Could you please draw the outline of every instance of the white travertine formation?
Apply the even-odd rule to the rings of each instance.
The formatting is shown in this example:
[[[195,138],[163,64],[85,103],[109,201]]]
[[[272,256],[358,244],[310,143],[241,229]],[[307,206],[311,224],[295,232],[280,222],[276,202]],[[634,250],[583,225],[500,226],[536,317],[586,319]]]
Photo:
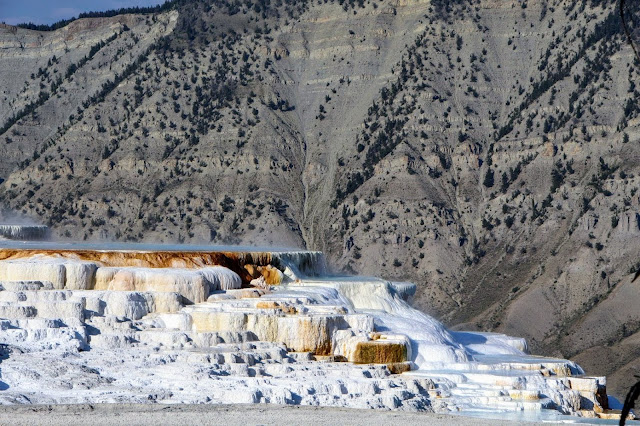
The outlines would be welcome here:
[[[96,290],[125,291],[144,291],[175,292],[179,293],[190,303],[199,303],[205,301],[210,291],[209,283],[199,271],[174,268],[100,268],[96,275]]]
[[[5,282],[0,282],[0,289],[4,290],[13,291],[36,290],[51,290],[54,288],[52,283],[47,281],[9,281]]]
[[[326,260],[323,253],[318,251],[290,251],[286,252],[278,252],[272,253],[273,261],[277,266],[281,267],[283,271],[287,268],[298,276],[324,276],[327,271]]]
[[[46,238],[48,233],[48,227],[44,225],[18,225],[2,224],[0,227],[0,238],[25,241],[26,240],[42,240]]]
[[[96,271],[98,267],[97,263],[72,259],[53,257],[35,256],[31,258],[23,259],[7,260],[0,262],[0,280],[7,281],[39,281],[50,282],[55,289],[92,289],[94,284]]]
[[[173,313],[179,311],[183,306],[180,294],[168,292],[140,292],[118,291],[88,291],[84,292],[73,292],[78,297],[82,297],[85,301],[87,311],[84,315],[95,316],[109,316],[122,317],[131,320],[137,320],[151,313]]]
[[[199,270],[209,283],[210,287],[210,291],[240,289],[242,285],[242,280],[236,273],[227,268],[220,266],[215,266],[211,267],[203,268]]]
[[[26,259],[11,260],[0,262],[0,280],[7,281],[29,281],[33,280],[42,281],[49,281],[57,289],[63,289],[65,284],[66,276],[65,268],[63,263],[51,259],[39,258]]]
[[[409,303],[410,303],[417,290],[417,286],[413,283],[407,282],[390,282],[391,287],[394,289],[400,298]]]
[[[142,268],[104,267],[97,269],[95,283],[95,290],[175,292],[180,294],[190,303],[199,303],[207,300],[211,291],[220,290],[227,290],[240,288],[242,282],[239,276],[227,268],[219,266],[198,269],[166,268]]]
[[[409,283],[393,283],[373,278],[305,278],[300,268],[308,272],[325,268],[307,264],[309,256],[279,256],[274,263],[297,274],[281,285],[264,285],[260,288],[242,288],[242,279],[229,269],[217,265],[191,269],[175,268],[105,267],[96,263],[51,257],[0,261],[0,345],[9,355],[2,363],[0,403],[160,402],[171,403],[263,403],[329,405],[347,407],[450,412],[473,410],[518,411],[552,409],[556,415],[609,416],[604,378],[586,377],[579,366],[569,361],[528,356],[525,340],[492,333],[449,332],[441,323],[407,305],[416,287]],[[545,418],[559,419],[548,413]]]
[[[64,288],[71,290],[89,290],[93,288],[95,284],[95,275],[98,268],[97,264],[91,262],[73,261],[64,263],[66,275]]]

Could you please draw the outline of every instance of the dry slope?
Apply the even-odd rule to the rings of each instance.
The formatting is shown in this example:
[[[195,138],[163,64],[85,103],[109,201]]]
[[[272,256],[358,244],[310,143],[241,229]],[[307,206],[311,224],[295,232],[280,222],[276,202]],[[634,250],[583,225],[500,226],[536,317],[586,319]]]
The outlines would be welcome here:
[[[611,374],[612,393],[623,393],[640,352],[640,283],[629,282],[640,255],[638,92],[638,66],[622,37],[614,1],[365,1],[289,2],[176,1],[170,12],[79,20],[51,33],[4,26],[0,30],[0,141],[1,201],[6,210],[47,221],[61,238],[276,244],[325,250],[337,269],[418,282],[417,305],[452,325],[507,332],[529,338],[534,350],[576,358],[593,374]]]

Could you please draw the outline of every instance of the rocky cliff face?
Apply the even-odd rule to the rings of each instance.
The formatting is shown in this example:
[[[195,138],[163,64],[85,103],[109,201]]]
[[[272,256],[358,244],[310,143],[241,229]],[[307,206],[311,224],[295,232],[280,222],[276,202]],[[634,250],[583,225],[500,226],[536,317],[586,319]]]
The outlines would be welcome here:
[[[80,20],[54,32],[36,32],[8,26],[0,27],[0,95],[2,204],[8,211],[46,220],[60,238],[265,244],[324,250],[336,269],[417,282],[417,306],[452,325],[479,330],[497,330],[529,338],[533,351],[575,358],[590,373],[609,375],[614,394],[622,394],[637,367],[640,291],[630,279],[640,257],[638,176],[638,66],[622,36],[614,1],[405,1],[294,3],[205,1],[177,3],[173,12]]]

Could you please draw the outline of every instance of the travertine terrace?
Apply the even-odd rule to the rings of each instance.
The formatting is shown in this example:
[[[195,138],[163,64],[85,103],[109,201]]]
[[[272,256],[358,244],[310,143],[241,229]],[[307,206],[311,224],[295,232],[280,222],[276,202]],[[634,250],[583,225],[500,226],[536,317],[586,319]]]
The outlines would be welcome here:
[[[99,246],[44,243],[15,243],[0,249],[0,348],[3,354],[0,366],[0,403],[99,403],[103,402],[224,403],[273,403],[446,412],[530,412],[546,418],[563,415],[605,417],[616,415],[609,409],[604,377],[588,377],[575,362],[528,355],[525,340],[492,333],[451,332],[431,317],[409,307],[415,288],[414,284],[362,277],[327,276],[321,252],[178,246],[110,245]]]

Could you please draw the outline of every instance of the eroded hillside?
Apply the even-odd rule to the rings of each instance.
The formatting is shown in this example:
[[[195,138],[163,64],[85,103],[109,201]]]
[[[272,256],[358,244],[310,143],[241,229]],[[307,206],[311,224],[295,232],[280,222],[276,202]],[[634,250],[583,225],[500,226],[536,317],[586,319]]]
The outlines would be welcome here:
[[[622,394],[636,368],[640,346],[639,283],[629,283],[640,257],[638,110],[638,65],[622,36],[614,1],[505,1],[266,2],[179,1],[171,12],[79,20],[50,33],[5,26],[0,29],[0,120],[2,199],[5,210],[48,222],[60,238],[267,244],[325,250],[336,269],[414,281],[419,285],[416,305],[452,325],[479,330],[497,330],[527,337],[535,351],[575,358],[592,374],[609,374],[613,393]]]

